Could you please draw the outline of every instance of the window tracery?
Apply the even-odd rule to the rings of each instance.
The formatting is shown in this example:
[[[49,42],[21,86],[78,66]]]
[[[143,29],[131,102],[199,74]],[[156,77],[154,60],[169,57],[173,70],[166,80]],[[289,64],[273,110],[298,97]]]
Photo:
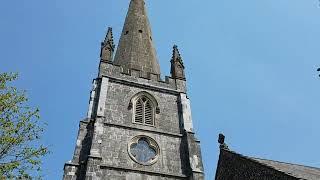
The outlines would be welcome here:
[[[160,149],[156,141],[151,138],[147,136],[141,135],[135,137],[129,142],[128,147],[128,152],[131,158],[136,162],[143,165],[150,165],[154,164],[157,160],[159,156],[160,152]]]
[[[160,112],[156,102],[152,96],[143,92],[140,93],[138,93],[131,101],[129,105],[129,108],[133,107],[133,122],[136,123],[145,125],[154,126],[155,124],[155,114]]]

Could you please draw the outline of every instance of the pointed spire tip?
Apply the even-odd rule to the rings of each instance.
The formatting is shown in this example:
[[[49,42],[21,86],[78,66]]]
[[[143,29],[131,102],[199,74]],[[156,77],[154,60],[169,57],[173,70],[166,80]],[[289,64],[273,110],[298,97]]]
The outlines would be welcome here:
[[[114,63],[121,66],[125,69],[136,69],[146,73],[160,74],[160,66],[157,59],[156,52],[152,39],[151,27],[148,18],[144,0],[131,0],[130,3],[126,18],[120,38],[118,46],[114,60]]]
[[[173,47],[171,63],[171,77],[175,79],[186,80],[184,71],[184,67],[183,63],[182,58],[179,52],[178,47],[179,46],[175,45]]]

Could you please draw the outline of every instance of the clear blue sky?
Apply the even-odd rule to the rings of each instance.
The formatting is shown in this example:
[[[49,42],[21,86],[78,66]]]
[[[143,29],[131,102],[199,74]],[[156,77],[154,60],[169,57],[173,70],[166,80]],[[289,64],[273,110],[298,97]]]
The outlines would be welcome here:
[[[192,104],[193,118],[197,135],[201,141],[203,157],[207,179],[213,179],[217,162],[218,153],[217,134],[223,132],[226,136],[226,140],[231,149],[246,155],[320,167],[320,130],[320,80],[317,76],[316,68],[320,65],[320,9],[318,0],[188,0],[147,0],[148,11],[153,30],[153,38],[156,45],[163,75],[169,74],[172,44],[176,43],[179,47],[186,67],[189,92]],[[54,0],[50,1],[36,0],[2,0],[0,4],[0,71],[12,71],[20,73],[20,78],[16,85],[27,90],[32,105],[40,107],[42,118],[49,123],[43,142],[50,145],[52,152],[44,161],[44,170],[47,179],[57,180],[62,176],[64,163],[72,158],[77,134],[79,121],[85,117],[87,109],[92,79],[96,77],[99,59],[100,43],[104,37],[107,26],[113,26],[116,44],[122,28],[129,0],[101,0],[97,1],[77,0]]]

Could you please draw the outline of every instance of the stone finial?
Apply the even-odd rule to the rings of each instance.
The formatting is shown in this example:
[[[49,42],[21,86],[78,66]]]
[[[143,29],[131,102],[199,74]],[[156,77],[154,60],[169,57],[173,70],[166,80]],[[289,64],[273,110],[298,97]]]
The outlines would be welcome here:
[[[113,39],[112,27],[108,27],[108,30],[105,39],[101,44],[101,51],[100,55],[101,61],[107,61],[111,62],[113,58],[113,55],[115,47]]]
[[[220,133],[219,136],[218,140],[219,144],[224,144],[225,138],[225,136],[224,135]]]
[[[226,143],[225,142],[225,137],[221,132],[219,135],[218,142],[220,145],[220,149],[224,149],[229,150],[229,149]]]
[[[115,41],[113,41],[113,37],[112,28],[110,27],[108,27],[107,33],[104,41],[105,43],[109,43],[114,47],[115,46],[113,42]]]
[[[185,79],[184,67],[181,55],[180,54],[177,45],[174,45],[173,48],[173,50],[171,62],[171,74],[172,78],[177,79],[185,80],[186,78]]]
[[[178,61],[183,65],[182,57],[181,56],[177,45],[174,45],[173,48],[172,60],[170,61]]]
[[[115,65],[119,65],[126,69],[134,69],[146,73],[160,74],[160,66],[157,59],[156,55],[156,51],[153,44],[150,24],[148,18],[144,0],[131,0],[122,32],[117,50],[115,55],[114,62]]]

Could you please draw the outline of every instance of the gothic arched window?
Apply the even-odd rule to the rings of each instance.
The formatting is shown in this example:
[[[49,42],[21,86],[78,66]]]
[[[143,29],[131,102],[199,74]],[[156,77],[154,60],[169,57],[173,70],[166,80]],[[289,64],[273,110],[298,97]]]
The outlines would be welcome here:
[[[133,109],[133,122],[136,123],[145,125],[154,126],[155,124],[155,115],[157,107],[156,101],[154,99],[150,94],[148,94],[141,92],[143,93],[138,93],[131,101],[132,107],[133,105],[132,111]]]

